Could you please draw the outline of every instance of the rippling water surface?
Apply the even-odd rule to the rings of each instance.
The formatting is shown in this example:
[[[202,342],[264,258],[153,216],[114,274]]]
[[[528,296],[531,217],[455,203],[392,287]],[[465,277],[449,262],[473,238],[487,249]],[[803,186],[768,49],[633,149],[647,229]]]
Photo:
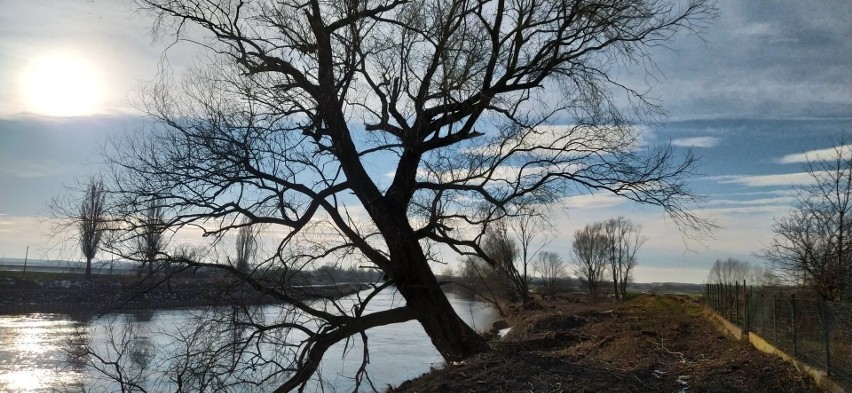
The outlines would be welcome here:
[[[0,392],[27,392],[80,391],[98,381],[99,374],[80,361],[75,362],[68,350],[70,342],[86,341],[96,348],[106,346],[107,324],[116,322],[120,324],[133,323],[147,331],[166,332],[177,328],[197,314],[199,310],[161,310],[139,314],[115,314],[92,320],[80,321],[63,314],[0,315]],[[428,371],[429,367],[440,364],[441,358],[418,323],[411,320],[406,323],[374,328],[369,333],[371,360],[368,370],[375,386],[381,391],[387,384],[397,384]],[[360,364],[361,349],[357,346],[345,352],[340,345],[331,348],[324,358],[322,369],[329,390],[350,391],[353,383],[350,378]],[[450,295],[451,302],[461,317],[480,331],[486,328],[497,316],[495,311],[483,303],[458,298]],[[373,300],[372,310],[399,305],[402,301],[401,296],[387,292]],[[152,334],[150,346],[155,349],[167,345],[167,335]]]
[[[84,378],[84,370],[82,366],[76,367],[69,362],[69,357],[66,352],[66,344],[74,335],[75,330],[83,324],[61,314],[30,314],[26,315],[0,315],[0,392],[38,392],[62,390],[74,391],[73,386]]]

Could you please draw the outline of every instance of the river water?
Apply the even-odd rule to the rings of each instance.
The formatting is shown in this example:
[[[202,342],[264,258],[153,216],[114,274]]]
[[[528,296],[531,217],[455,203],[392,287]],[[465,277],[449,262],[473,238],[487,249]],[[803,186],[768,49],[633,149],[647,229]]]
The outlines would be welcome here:
[[[70,342],[87,342],[99,354],[110,354],[112,339],[127,334],[131,325],[135,343],[144,343],[142,351],[131,351],[150,365],[169,361],[164,354],[173,345],[172,341],[182,333],[181,328],[204,316],[207,311],[200,309],[154,310],[142,313],[113,314],[90,320],[79,320],[63,314],[0,315],[0,392],[111,391],[118,388],[84,361],[75,361],[69,352]],[[442,359],[417,321],[378,327],[368,331],[370,362],[367,369],[370,380],[377,389],[382,391],[389,385],[396,385],[442,364]],[[322,381],[314,380],[307,390],[352,391],[354,384],[352,377],[360,365],[363,353],[359,338],[351,342],[348,348],[338,343],[327,352],[320,369]],[[464,299],[449,293],[450,301],[461,317],[478,331],[486,330],[497,316],[496,311],[485,303]],[[385,291],[372,300],[368,312],[404,304],[404,300],[395,291]],[[257,312],[272,315],[280,311],[281,306],[259,306]],[[150,391],[175,391],[175,385],[161,385],[147,386]],[[371,391],[370,385],[362,385],[361,391]]]

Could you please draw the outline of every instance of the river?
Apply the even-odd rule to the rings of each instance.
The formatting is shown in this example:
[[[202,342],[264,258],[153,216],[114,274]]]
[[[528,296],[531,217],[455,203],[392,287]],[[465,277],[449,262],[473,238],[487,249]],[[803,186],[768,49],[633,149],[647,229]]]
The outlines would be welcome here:
[[[162,354],[173,345],[171,341],[182,332],[181,328],[204,316],[207,311],[202,309],[175,309],[133,313],[110,314],[93,320],[79,320],[63,314],[0,315],[0,392],[102,391],[110,391],[116,388],[91,367],[80,361],[73,362],[68,350],[70,342],[85,341],[99,353],[109,353],[110,337],[121,336],[132,328],[136,343],[144,343],[141,353],[144,362],[155,365],[168,361],[168,357]],[[374,328],[368,331],[370,360],[367,370],[370,380],[379,391],[419,375],[442,364],[442,359],[417,321]],[[335,345],[326,353],[321,368],[322,382],[314,380],[307,390],[350,391],[355,387],[352,377],[360,364],[363,351],[358,338],[346,351],[342,344]],[[497,316],[496,311],[485,303],[464,299],[449,293],[450,302],[462,318],[477,330],[486,330]],[[400,305],[404,300],[394,291],[385,291],[372,300],[368,312]],[[270,315],[280,313],[281,306],[258,306],[257,312]],[[174,385],[163,385],[161,380],[160,385],[148,386],[149,391],[176,390]],[[361,391],[371,391],[370,385],[362,385]]]

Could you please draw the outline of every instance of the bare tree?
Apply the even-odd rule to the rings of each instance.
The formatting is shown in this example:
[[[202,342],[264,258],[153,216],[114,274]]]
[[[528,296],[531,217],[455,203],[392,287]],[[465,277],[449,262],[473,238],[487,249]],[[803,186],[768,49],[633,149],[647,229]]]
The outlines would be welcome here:
[[[105,188],[104,183],[101,178],[92,177],[85,190],[79,209],[79,215],[76,222],[78,227],[80,248],[82,253],[86,259],[86,265],[85,274],[87,279],[91,277],[91,266],[92,262],[100,248],[103,236],[107,229],[106,202],[107,191]]]
[[[835,148],[831,157],[813,157],[806,168],[814,184],[802,187],[789,216],[777,220],[773,226],[775,236],[769,246],[762,253],[787,279],[813,290],[825,299],[837,300],[842,298],[852,283],[852,211],[852,145],[842,145]]]
[[[142,261],[139,273],[140,275],[146,272],[150,275],[155,271],[155,266],[158,260],[163,256],[162,252],[166,246],[166,241],[162,233],[166,230],[166,224],[163,217],[162,207],[156,205],[154,201],[149,201],[143,215],[135,229],[137,233],[136,242],[136,249],[139,255],[138,259]]]
[[[489,349],[489,345],[454,312],[431,268],[429,248],[439,244],[463,255],[488,256],[480,241],[489,229],[511,216],[518,206],[546,205],[579,192],[605,191],[664,208],[676,221],[691,228],[703,224],[685,208],[694,199],[686,184],[694,161],[690,153],[680,157],[668,146],[645,148],[638,124],[661,112],[638,91],[625,87],[607,73],[616,62],[646,60],[649,47],[661,45],[680,29],[700,29],[714,11],[709,1],[692,0],[679,6],[661,0],[503,1],[422,1],[376,0],[351,2],[289,1],[209,1],[139,0],[154,17],[157,34],[178,41],[200,43],[211,59],[176,85],[167,80],[147,90],[144,108],[165,126],[125,143],[117,140],[114,158],[116,188],[131,210],[141,188],[168,210],[169,222],[177,231],[194,226],[213,239],[239,228],[241,220],[272,226],[281,235],[266,262],[298,267],[336,257],[376,266],[407,300],[404,306],[367,314],[362,304],[326,311],[259,280],[249,281],[254,289],[292,304],[294,311],[310,317],[314,325],[251,326],[268,336],[270,329],[303,329],[304,342],[286,344],[299,351],[273,375],[288,376],[276,389],[284,391],[300,387],[314,374],[325,351],[332,345],[380,325],[417,319],[446,361],[458,360]],[[631,105],[626,112],[612,100],[612,89],[628,94]],[[391,166],[390,177],[371,171],[373,159]],[[219,266],[226,273],[237,269]]]
[[[231,262],[241,274],[248,274],[250,271],[250,266],[257,254],[258,250],[258,245],[257,232],[253,230],[247,219],[243,226],[238,229],[235,244],[236,257]]]
[[[557,288],[561,279],[565,276],[566,263],[565,262],[560,255],[554,252],[545,251],[538,254],[538,257],[535,263],[535,270],[541,277],[544,283],[544,287],[551,290]]]
[[[636,256],[637,251],[644,243],[644,239],[641,234],[641,228],[624,217],[618,217],[606,221],[602,224],[607,246],[607,258],[609,262],[615,295],[617,299],[626,299],[627,293],[627,285],[632,278],[631,274],[633,269],[638,263]]]
[[[516,263],[521,255],[517,244],[510,235],[505,223],[498,222],[496,226],[487,232],[480,246],[487,262],[495,272],[498,279],[509,295],[512,301],[520,300],[525,303],[529,300],[528,279],[526,272],[526,263],[523,263],[523,272],[517,268]]]
[[[519,253],[517,245],[510,235],[504,222],[499,222],[483,235],[478,248],[484,256],[478,256],[481,254],[471,253],[462,260],[461,276],[463,280],[462,284],[482,299],[492,304],[499,312],[501,316],[506,316],[504,303],[520,300],[526,303],[529,297],[528,286],[528,281],[517,268],[516,264]]]
[[[533,264],[540,251],[552,241],[554,237],[551,233],[552,225],[544,213],[532,210],[528,208],[522,208],[522,213],[512,220],[512,229],[518,241],[520,254],[518,259],[520,264],[519,275],[521,279],[519,283],[523,285],[518,290],[525,294],[522,298],[525,303],[529,300],[529,292],[530,274],[534,268]]]
[[[601,291],[601,287],[603,283],[607,266],[608,248],[608,244],[602,223],[595,223],[587,225],[583,228],[575,232],[572,247],[574,271],[582,285],[586,287],[589,293],[592,298],[599,298]]]
[[[540,250],[552,240],[550,232],[550,223],[544,214],[530,206],[521,206],[512,214],[494,223],[483,235],[478,248],[475,247],[467,253],[468,258],[483,260],[490,269],[477,269],[478,264],[472,264],[472,260],[467,261],[469,273],[485,274],[470,281],[486,287],[488,294],[479,294],[489,297],[491,302],[496,304],[504,300],[514,301],[519,300],[526,305],[530,299],[529,286],[533,260]],[[500,299],[489,296],[496,293],[507,299]]]

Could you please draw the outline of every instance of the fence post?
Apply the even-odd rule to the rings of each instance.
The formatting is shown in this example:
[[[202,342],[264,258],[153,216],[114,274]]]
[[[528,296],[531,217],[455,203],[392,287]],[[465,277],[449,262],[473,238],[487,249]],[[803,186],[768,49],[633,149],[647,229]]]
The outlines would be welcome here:
[[[724,314],[723,314],[726,319],[730,320],[730,306],[729,291],[729,287],[728,283],[724,283],[723,286],[723,290]]]
[[[740,321],[739,292],[740,294],[739,285],[739,281],[737,280],[735,281],[734,296],[734,324],[741,327]]]
[[[720,296],[719,283],[715,284],[714,285],[714,310],[719,313]]]
[[[822,336],[824,344],[825,356],[825,363],[826,373],[831,376],[831,366],[830,343],[830,332],[828,307],[827,303],[825,299],[820,298],[819,303],[820,314],[823,328]]]
[[[734,308],[731,302],[731,294],[732,286],[728,282],[727,289],[727,313],[728,319],[729,321],[733,320],[732,315]]]
[[[790,299],[791,309],[792,330],[793,350],[794,358],[798,358],[797,336],[796,321],[796,309],[795,294],[792,294]]]
[[[724,290],[724,286],[723,282],[718,284],[717,305],[717,312],[722,316],[724,316],[723,305]]]
[[[744,306],[744,331],[747,335],[750,331],[750,299],[749,288],[745,279],[743,282]]]
[[[773,344],[777,346],[778,345],[777,322],[777,315],[776,311],[777,307],[777,293],[773,293],[772,304],[772,313],[773,331],[774,337]]]

